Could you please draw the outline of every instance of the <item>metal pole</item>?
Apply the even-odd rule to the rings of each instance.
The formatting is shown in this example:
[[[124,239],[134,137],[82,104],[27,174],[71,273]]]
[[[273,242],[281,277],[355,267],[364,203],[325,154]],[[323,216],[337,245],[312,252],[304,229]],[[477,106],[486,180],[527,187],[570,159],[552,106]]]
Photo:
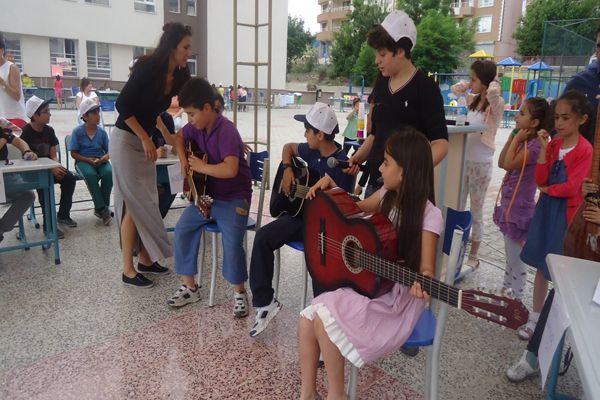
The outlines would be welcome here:
[[[233,52],[234,60],[233,67],[234,65],[233,76],[233,88],[234,92],[233,115],[233,122],[237,127],[237,108],[238,104],[237,87],[238,83],[237,70],[238,66],[237,49],[237,36],[238,32],[237,17],[237,0],[233,0],[233,37]]]
[[[258,84],[258,76],[259,39],[259,26],[258,28],[259,20],[258,22],[259,14],[259,0],[255,0],[255,25],[254,29],[255,37],[255,50],[254,63],[255,61],[254,70],[254,88],[253,103],[255,104],[254,109],[254,151],[257,152],[258,140],[258,108],[257,104]]]
[[[272,0],[269,0],[268,5],[268,61],[267,88],[267,150],[271,155],[271,105],[270,101],[271,97],[271,88],[272,58]],[[274,156],[270,156],[271,160]],[[268,179],[271,176],[267,175]]]

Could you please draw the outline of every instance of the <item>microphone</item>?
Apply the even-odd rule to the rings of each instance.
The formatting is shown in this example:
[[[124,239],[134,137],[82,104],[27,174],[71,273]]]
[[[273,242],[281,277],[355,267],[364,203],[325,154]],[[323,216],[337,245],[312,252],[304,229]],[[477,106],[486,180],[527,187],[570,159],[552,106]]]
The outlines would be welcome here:
[[[344,169],[351,167],[350,166],[348,161],[346,161],[340,160],[334,157],[329,157],[327,160],[327,165],[329,168],[333,168],[338,167]],[[364,165],[359,165],[359,170],[362,171],[366,171],[367,167],[363,164]]]

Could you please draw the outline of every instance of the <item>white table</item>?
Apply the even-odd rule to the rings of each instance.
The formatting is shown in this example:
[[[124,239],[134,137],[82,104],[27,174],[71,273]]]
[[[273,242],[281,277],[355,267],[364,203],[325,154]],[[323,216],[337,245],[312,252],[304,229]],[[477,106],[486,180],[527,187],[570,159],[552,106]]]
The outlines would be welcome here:
[[[574,357],[577,363],[578,371],[587,399],[600,399],[600,306],[592,302],[592,296],[600,278],[600,263],[568,257],[550,254],[546,259],[553,281],[555,290],[559,293],[564,306],[570,317],[571,324],[568,330],[573,345]],[[561,347],[557,351],[562,351]]]
[[[464,171],[464,167],[467,133],[480,132],[485,129],[485,125],[474,124],[463,126],[448,125],[448,154],[440,164],[435,169],[435,185],[436,203],[441,209],[445,206],[451,207],[458,210],[461,202],[462,184],[462,178]],[[451,171],[450,175],[446,171]]]
[[[27,242],[21,225],[19,237],[23,243],[16,245],[0,248],[0,252],[4,252],[19,249],[26,249],[35,246],[48,246],[52,245],[54,249],[55,264],[60,264],[59,247],[58,242],[55,199],[54,188],[54,180],[51,170],[56,167],[60,167],[59,163],[48,158],[41,158],[34,161],[27,161],[20,159],[11,159],[9,165],[5,165],[4,161],[0,161],[0,173],[4,174],[5,186],[6,190],[17,191],[40,189],[44,190],[46,213],[48,218],[46,231],[47,239],[35,242]]]

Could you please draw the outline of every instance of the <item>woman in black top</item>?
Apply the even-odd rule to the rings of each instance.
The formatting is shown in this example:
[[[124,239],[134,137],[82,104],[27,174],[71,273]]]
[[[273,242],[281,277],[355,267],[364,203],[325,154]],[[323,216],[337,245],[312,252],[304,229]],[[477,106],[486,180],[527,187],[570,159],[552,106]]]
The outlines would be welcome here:
[[[179,23],[166,23],[163,28],[163,32],[156,50],[150,55],[141,57],[135,62],[129,79],[116,101],[116,107],[119,113],[109,146],[109,152],[113,168],[115,210],[119,225],[124,268],[122,278],[124,283],[140,287],[150,287],[154,283],[134,269],[133,253],[139,254],[137,270],[144,273],[161,274],[168,273],[167,269],[158,264],[157,259],[171,257],[172,249],[159,211],[155,162],[157,158],[157,150],[149,135],[156,126],[160,113],[168,109],[172,97],[177,94],[190,76],[186,61],[191,57],[191,29]]]

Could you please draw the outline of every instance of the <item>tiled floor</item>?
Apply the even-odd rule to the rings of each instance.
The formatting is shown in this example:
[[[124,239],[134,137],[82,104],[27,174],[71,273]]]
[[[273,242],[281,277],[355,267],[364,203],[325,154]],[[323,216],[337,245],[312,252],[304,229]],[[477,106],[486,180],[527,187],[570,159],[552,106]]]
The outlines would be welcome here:
[[[283,266],[279,297],[285,307],[263,334],[256,338],[247,336],[254,316],[242,320],[233,319],[230,286],[219,277],[217,281],[216,307],[207,307],[208,288],[202,288],[203,301],[172,311],[164,302],[179,285],[175,274],[157,278],[155,287],[149,290],[133,290],[122,286],[120,280],[120,256],[116,226],[105,227],[92,215],[91,202],[75,203],[73,215],[80,227],[66,230],[66,238],[60,241],[62,264],[54,266],[51,252],[35,249],[0,254],[0,399],[296,399],[299,392],[299,370],[297,361],[296,326],[300,303],[302,254],[287,248],[282,249]],[[509,383],[504,375],[505,368],[520,355],[525,346],[514,333],[475,319],[461,311],[451,309],[445,333],[440,366],[440,399],[542,399],[539,380],[531,380],[517,385]],[[425,359],[423,353],[412,359],[397,352],[360,371],[359,397],[363,399],[422,399]],[[461,282],[462,287],[501,287],[504,261],[502,239],[490,218],[486,217],[481,268]],[[276,167],[283,143],[303,140],[301,125],[290,118],[298,110],[273,110],[272,169]],[[75,116],[73,111],[53,112],[52,121],[60,140],[71,130]],[[572,367],[559,383],[561,391],[578,396],[582,395],[576,369]],[[490,216],[502,174],[496,169],[488,195],[485,215]],[[251,113],[239,113],[239,125],[243,137],[251,137]],[[89,199],[85,185],[78,183],[75,199]],[[182,210],[172,210],[167,217],[166,226],[173,226]],[[496,139],[499,147],[506,138],[509,130],[502,130]],[[320,393],[326,393],[326,382],[320,373]],[[41,234],[28,225],[28,238]],[[264,132],[264,110],[260,116],[259,129]],[[5,241],[15,241],[14,235],[7,235]],[[525,303],[531,302],[531,285]],[[163,261],[173,268],[173,259]],[[204,282],[210,277],[205,269]]]

